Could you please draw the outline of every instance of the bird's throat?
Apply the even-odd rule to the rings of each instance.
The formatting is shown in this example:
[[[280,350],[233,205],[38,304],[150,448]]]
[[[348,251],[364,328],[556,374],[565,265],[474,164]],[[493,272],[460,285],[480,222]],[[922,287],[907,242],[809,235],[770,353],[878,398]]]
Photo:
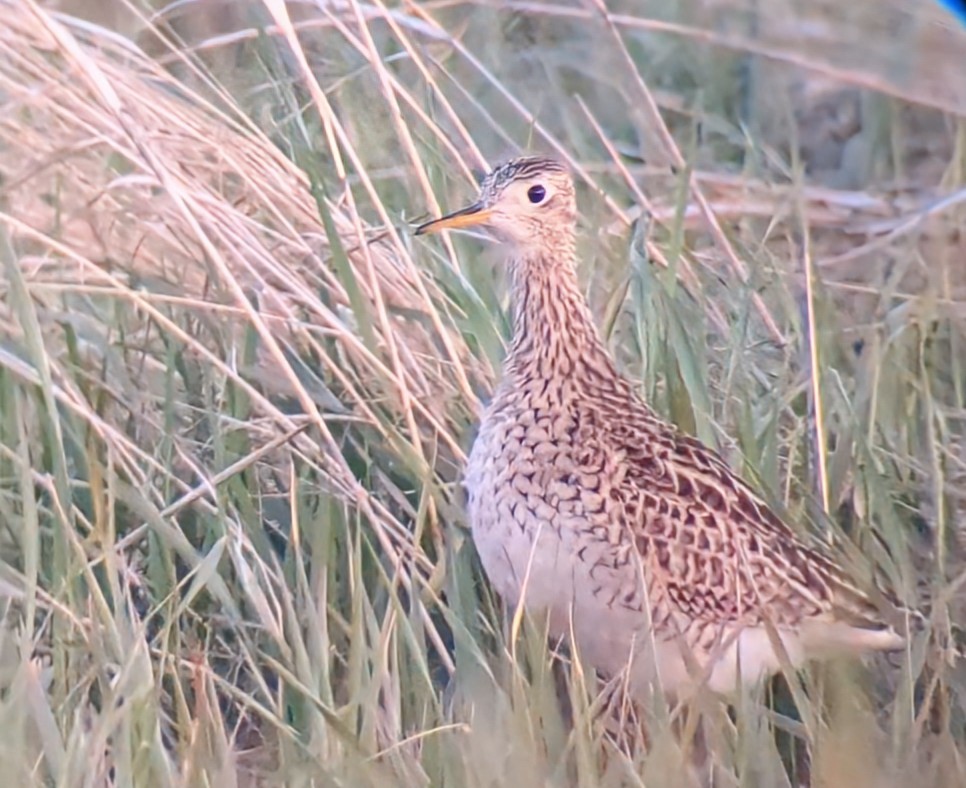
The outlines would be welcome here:
[[[613,368],[579,284],[573,262],[573,248],[556,250],[556,254],[519,252],[510,262],[511,282],[511,305],[513,312],[513,342],[504,368],[509,375],[549,379],[566,378],[590,368],[599,370],[602,364],[608,369],[600,371],[613,374]]]

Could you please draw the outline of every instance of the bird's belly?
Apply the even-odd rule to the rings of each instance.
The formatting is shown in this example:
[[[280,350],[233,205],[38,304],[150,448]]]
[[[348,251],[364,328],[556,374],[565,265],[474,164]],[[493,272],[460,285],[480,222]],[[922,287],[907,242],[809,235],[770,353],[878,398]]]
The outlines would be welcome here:
[[[546,610],[550,615],[553,635],[566,634],[571,608],[584,587],[578,552],[577,533],[546,513],[529,509],[527,500],[484,484],[470,493],[469,514],[474,541],[484,569],[491,584],[510,607],[523,603],[528,610]]]
[[[632,561],[627,550],[609,540],[607,528],[600,526],[579,507],[575,508],[553,493],[553,473],[536,474],[522,482],[497,454],[488,453],[479,445],[474,445],[467,468],[468,513],[476,548],[490,583],[511,609],[522,603],[525,610],[548,613],[550,632],[554,637],[573,637],[588,665],[610,675],[619,672],[648,637],[650,617],[645,607],[646,596],[640,566]]]
[[[635,655],[635,669],[641,671],[642,679],[653,674],[653,660],[645,658],[643,646],[649,642],[648,613],[642,609],[626,607],[614,597],[618,589],[605,586],[601,571],[591,573],[576,533],[556,529],[545,521],[521,528],[510,522],[483,515],[473,521],[474,540],[484,569],[491,584],[512,612],[520,605],[530,613],[547,613],[550,635],[555,638],[573,639],[587,665],[609,675],[615,675],[628,665],[631,655]]]

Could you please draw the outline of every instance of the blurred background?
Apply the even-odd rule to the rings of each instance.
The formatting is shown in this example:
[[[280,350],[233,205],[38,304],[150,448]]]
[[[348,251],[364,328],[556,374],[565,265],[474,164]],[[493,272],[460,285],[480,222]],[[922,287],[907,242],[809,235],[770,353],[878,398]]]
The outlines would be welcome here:
[[[966,785],[966,673],[960,651],[966,573],[966,28],[938,3],[778,0],[740,2],[372,0],[127,2],[0,0],[0,633],[0,759],[9,785],[684,785],[679,720],[658,702],[647,714],[649,747],[616,744],[597,711],[596,681],[530,622],[517,632],[484,583],[465,523],[459,477],[477,418],[497,376],[510,324],[500,252],[476,235],[414,240],[411,225],[472,198],[476,173],[520,151],[552,153],[570,164],[579,187],[581,278],[612,350],[656,410],[713,446],[802,532],[833,544],[858,576],[887,584],[926,620],[894,660],[815,668],[725,712],[707,710],[709,738],[723,785]]]

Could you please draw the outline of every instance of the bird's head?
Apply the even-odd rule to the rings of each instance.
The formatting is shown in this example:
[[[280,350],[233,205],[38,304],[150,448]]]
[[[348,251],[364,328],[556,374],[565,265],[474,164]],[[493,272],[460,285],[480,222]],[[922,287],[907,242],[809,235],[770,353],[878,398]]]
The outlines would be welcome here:
[[[572,237],[576,220],[576,203],[573,183],[568,169],[558,161],[546,157],[533,156],[512,159],[498,166],[483,179],[478,199],[471,205],[419,226],[415,231],[417,235],[443,230],[485,225],[501,240],[520,248],[543,247],[556,244],[564,234]]]

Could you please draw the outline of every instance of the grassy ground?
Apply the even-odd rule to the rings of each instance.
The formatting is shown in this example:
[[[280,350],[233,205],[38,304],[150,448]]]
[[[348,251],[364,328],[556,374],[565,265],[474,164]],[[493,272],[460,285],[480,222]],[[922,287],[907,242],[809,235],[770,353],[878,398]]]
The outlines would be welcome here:
[[[954,644],[963,615],[966,496],[966,85],[960,77],[965,35],[923,7],[914,13],[895,3],[608,2],[529,2],[321,3],[176,4],[156,14],[138,4],[0,0],[0,624],[0,753],[5,785],[331,785],[335,786],[678,785],[681,771],[670,712],[657,702],[648,712],[651,747],[624,753],[605,743],[593,676],[570,662],[555,670],[538,624],[512,631],[482,579],[463,517],[458,475],[480,406],[494,380],[508,327],[499,257],[473,237],[413,240],[408,223],[473,195],[471,171],[519,149],[554,151],[571,162],[580,182],[582,275],[615,352],[656,408],[720,450],[793,521],[820,538],[836,535],[858,574],[878,572],[929,621],[901,658],[792,676],[776,701],[751,698],[729,714],[709,705],[706,725],[724,785],[947,786],[966,784],[966,670]]]

